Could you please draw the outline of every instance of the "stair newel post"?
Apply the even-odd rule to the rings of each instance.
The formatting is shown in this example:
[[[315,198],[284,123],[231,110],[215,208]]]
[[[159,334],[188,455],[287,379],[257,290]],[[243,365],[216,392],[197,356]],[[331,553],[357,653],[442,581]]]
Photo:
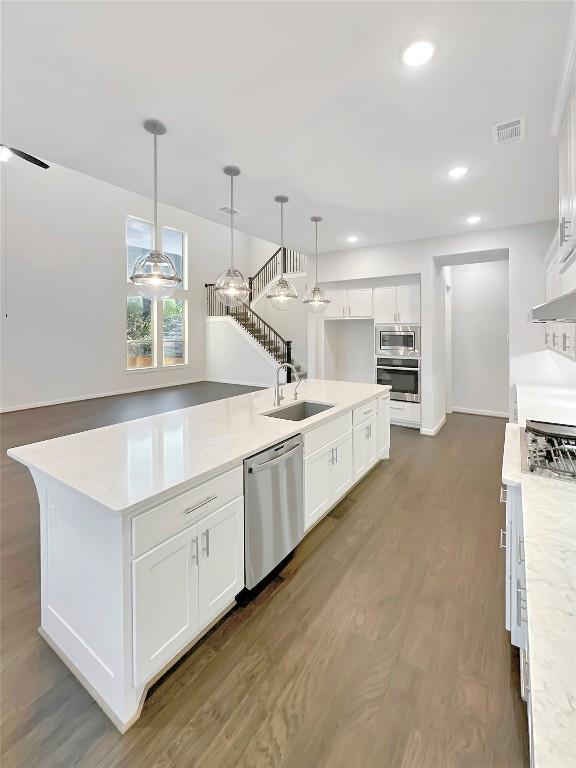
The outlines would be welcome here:
[[[251,306],[253,299],[253,282],[254,278],[249,276],[248,280],[249,288],[249,293],[248,306]]]
[[[286,362],[292,364],[292,341],[288,340],[286,342]],[[291,383],[292,377],[292,372],[291,368],[287,368],[286,373],[286,379],[287,383]]]

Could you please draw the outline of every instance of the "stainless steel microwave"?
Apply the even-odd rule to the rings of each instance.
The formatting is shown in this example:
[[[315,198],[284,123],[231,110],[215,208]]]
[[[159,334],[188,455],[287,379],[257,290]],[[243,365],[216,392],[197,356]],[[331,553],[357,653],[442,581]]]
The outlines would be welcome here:
[[[420,326],[396,325],[383,325],[377,324],[375,327],[375,351],[376,355],[382,355],[394,357],[420,357]]]

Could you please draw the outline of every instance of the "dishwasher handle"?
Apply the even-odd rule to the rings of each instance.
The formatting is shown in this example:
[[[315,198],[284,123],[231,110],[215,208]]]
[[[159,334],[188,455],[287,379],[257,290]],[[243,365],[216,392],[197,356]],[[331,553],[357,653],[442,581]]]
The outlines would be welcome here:
[[[297,451],[301,448],[301,444],[295,445],[295,447],[288,451],[275,458],[257,465],[248,469],[249,473],[256,473],[276,465],[282,462],[288,457]]]

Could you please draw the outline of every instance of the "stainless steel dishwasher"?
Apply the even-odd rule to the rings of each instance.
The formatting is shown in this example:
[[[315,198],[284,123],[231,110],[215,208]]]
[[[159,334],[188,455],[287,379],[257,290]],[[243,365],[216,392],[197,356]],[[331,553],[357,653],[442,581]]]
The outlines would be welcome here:
[[[244,460],[245,526],[245,580],[247,589],[252,589],[280,563],[297,545],[303,539],[304,527],[303,461],[303,439],[300,434]]]

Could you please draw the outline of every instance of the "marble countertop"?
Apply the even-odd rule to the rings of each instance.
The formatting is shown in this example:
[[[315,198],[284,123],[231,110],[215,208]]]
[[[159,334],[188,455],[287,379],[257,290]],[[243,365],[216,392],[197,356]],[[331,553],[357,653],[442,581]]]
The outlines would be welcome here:
[[[264,414],[274,410],[274,389],[268,389],[40,442],[9,449],[8,455],[31,469],[48,475],[117,513],[130,513],[162,501],[215,475],[239,465],[246,457],[259,452],[292,435],[303,433],[387,392],[390,386],[323,380],[304,380],[298,389],[299,399],[331,404],[335,407],[299,422],[270,418]],[[284,398],[280,408],[294,404],[292,395],[296,384],[283,385]]]
[[[507,424],[502,475],[504,484],[521,486],[525,558],[531,698],[535,768],[565,768],[576,763],[576,483],[534,476],[521,471],[520,441],[524,431],[518,424]],[[551,409],[540,408],[537,414],[528,413],[526,417],[553,421],[557,414],[554,402]]]

